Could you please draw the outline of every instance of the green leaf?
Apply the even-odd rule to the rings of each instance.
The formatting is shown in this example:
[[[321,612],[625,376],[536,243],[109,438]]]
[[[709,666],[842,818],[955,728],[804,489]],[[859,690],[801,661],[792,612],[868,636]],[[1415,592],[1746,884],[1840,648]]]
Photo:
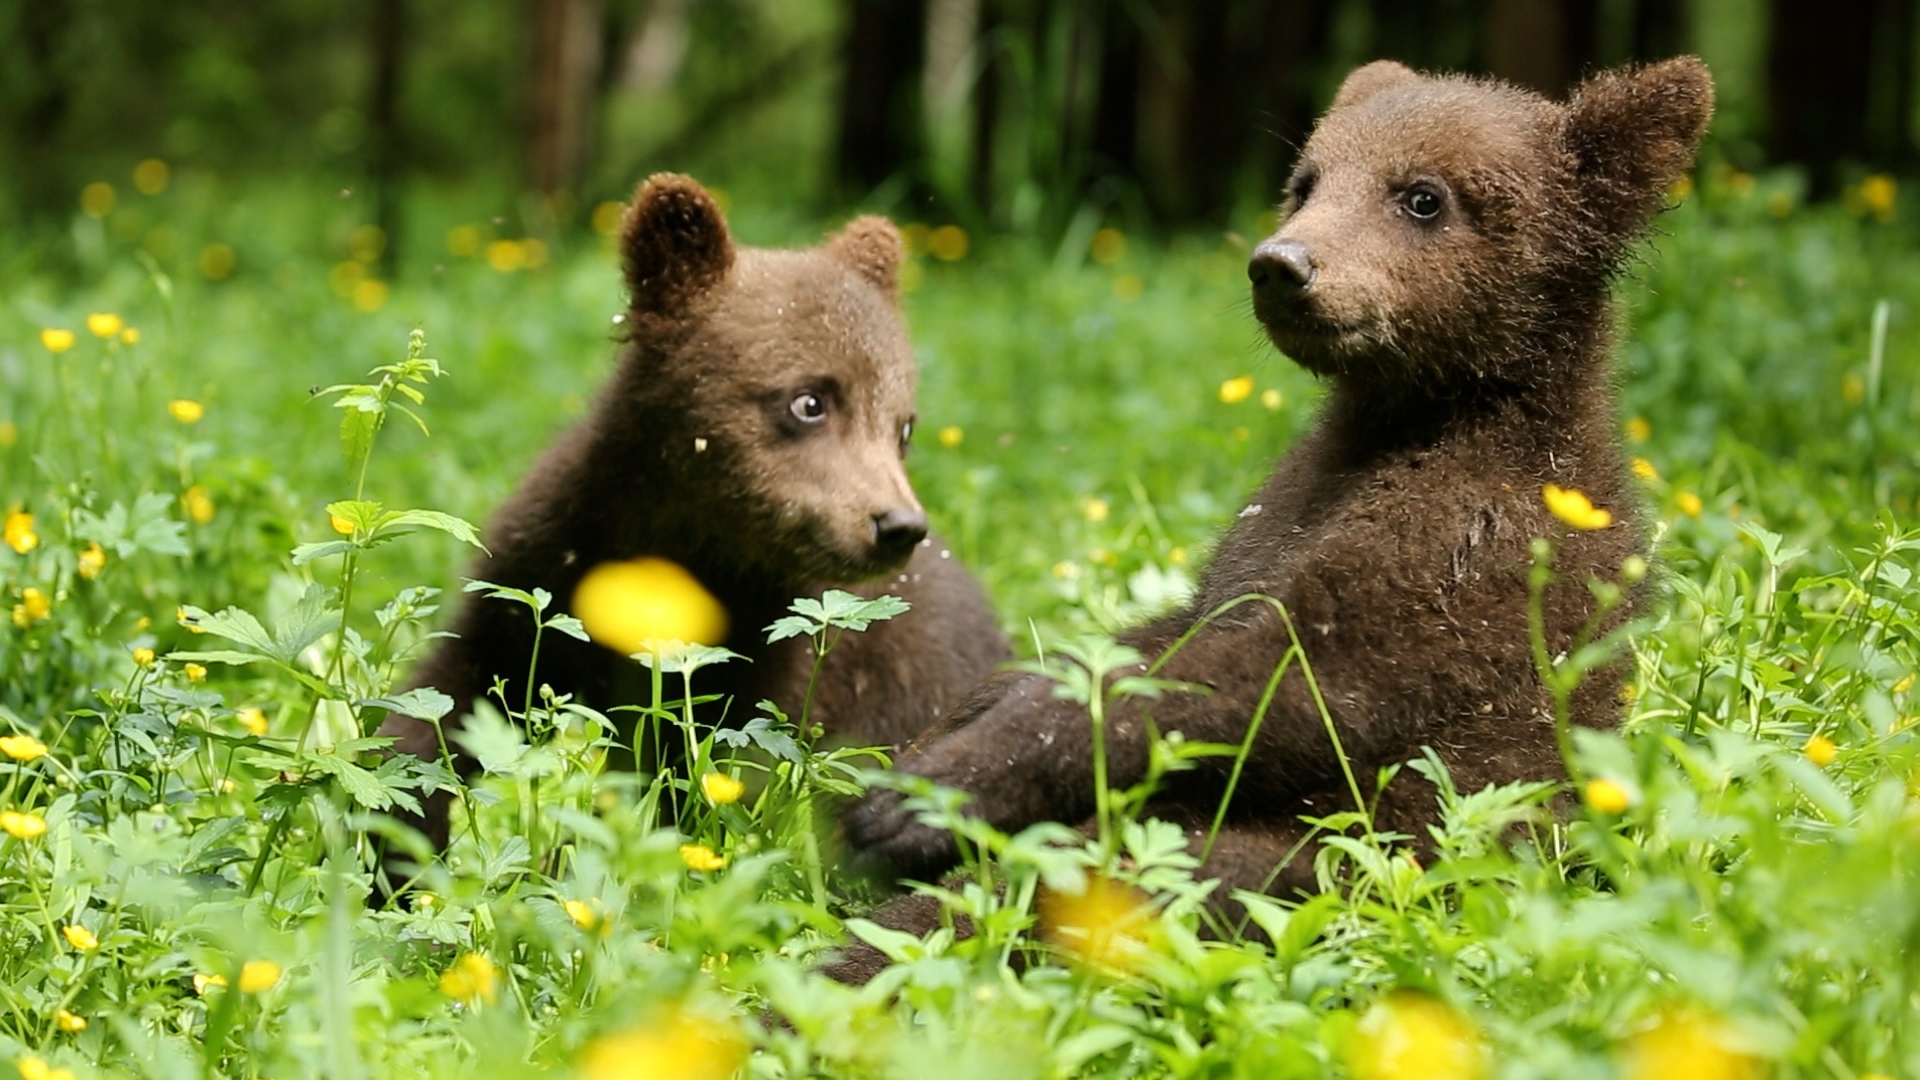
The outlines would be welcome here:
[[[476,527],[464,519],[453,515],[431,510],[413,509],[393,512],[382,516],[378,522],[378,530],[418,527],[431,529],[445,533],[469,545],[485,551],[485,546],[480,541]]]
[[[431,722],[440,720],[453,710],[455,703],[451,697],[431,687],[419,687],[401,693],[388,696],[361,700],[354,703],[362,708],[378,708],[413,718]]]
[[[342,540],[333,540],[300,544],[293,549],[291,556],[292,565],[301,566],[317,559],[343,554],[354,549],[357,545],[350,541]]]

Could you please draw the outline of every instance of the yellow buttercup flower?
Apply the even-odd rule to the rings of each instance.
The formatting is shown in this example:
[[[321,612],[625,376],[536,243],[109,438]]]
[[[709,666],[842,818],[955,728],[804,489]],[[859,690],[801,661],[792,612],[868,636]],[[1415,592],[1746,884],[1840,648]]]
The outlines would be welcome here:
[[[1593,779],[1586,784],[1583,792],[1585,801],[1589,807],[1600,813],[1614,815],[1622,813],[1631,805],[1632,799],[1626,787],[1614,781],[1606,779]]]
[[[182,671],[190,682],[201,682],[207,677],[207,668],[197,663],[188,662],[183,665]]]
[[[1650,424],[1643,418],[1636,417],[1627,421],[1625,428],[1626,437],[1632,442],[1644,442],[1651,436]]]
[[[141,338],[141,333],[138,328],[129,326],[121,331],[120,335],[120,339],[123,344],[130,346],[138,344]]]
[[[1097,498],[1087,498],[1082,505],[1083,515],[1087,521],[1096,523],[1106,521],[1110,515],[1111,507],[1107,501]]]
[[[168,403],[168,410],[173,419],[181,423],[190,425],[198,422],[204,417],[205,409],[201,403],[188,399],[174,399]]]
[[[965,436],[962,427],[950,425],[942,428],[938,434],[938,441],[942,446],[950,449],[959,447],[963,442]]]
[[[1219,401],[1228,404],[1234,404],[1245,400],[1251,395],[1254,388],[1254,379],[1250,376],[1240,376],[1223,381],[1218,388]]]
[[[1553,484],[1545,484],[1542,490],[1543,501],[1554,516],[1572,528],[1585,531],[1603,529],[1611,525],[1613,519],[1610,511],[1595,507],[1584,493],[1574,489],[1565,489]]]
[[[143,160],[136,165],[132,173],[134,185],[140,193],[151,196],[159,194],[167,187],[170,177],[170,169],[165,161],[153,157]]]
[[[518,241],[501,239],[487,244],[485,257],[489,267],[498,272],[509,273],[524,268],[528,263],[527,252]]]
[[[355,531],[355,524],[350,520],[338,514],[329,514],[329,525],[339,535],[352,536]]]
[[[689,869],[697,871],[716,871],[725,867],[727,859],[713,851],[709,846],[698,844],[686,844],[679,847],[679,852],[684,863]]]
[[[1284,397],[1281,391],[1275,388],[1270,388],[1262,392],[1260,402],[1264,408],[1270,411],[1278,411],[1283,407]]]
[[[590,216],[591,226],[597,234],[606,237],[612,237],[618,233],[626,208],[623,203],[612,201],[604,201],[596,205]]]
[[[107,562],[106,554],[100,544],[96,542],[90,544],[77,558],[77,571],[84,580],[91,580],[97,578]]]
[[[19,436],[19,429],[17,424],[10,420],[0,420],[0,451],[14,446]]]
[[[272,988],[281,980],[282,968],[276,963],[269,960],[250,960],[243,965],[239,977],[239,987],[243,993],[260,993]]]
[[[193,485],[181,494],[181,503],[189,518],[199,524],[208,524],[216,515],[216,507],[210,495],[202,485]]]
[[[206,632],[204,627],[198,625],[197,620],[190,618],[184,605],[176,605],[176,622],[193,634],[202,634]]]
[[[224,975],[196,973],[192,978],[193,987],[197,995],[203,996],[211,989],[222,989],[228,986],[228,980]]]
[[[156,659],[156,654],[153,649],[146,647],[140,647],[133,650],[132,657],[135,663],[142,668],[152,665]]]
[[[1099,877],[1090,877],[1079,895],[1050,889],[1041,896],[1038,913],[1043,938],[1081,963],[1106,970],[1132,971],[1148,954],[1158,926],[1147,897],[1134,888]]]
[[[23,511],[15,510],[9,512],[5,520],[3,535],[5,544],[15,552],[22,555],[26,554],[39,545],[39,539],[34,529],[34,516]]]
[[[1632,471],[1643,480],[1656,481],[1660,479],[1660,474],[1651,461],[1643,457],[1634,457],[1631,463]]]
[[[1473,1080],[1486,1074],[1486,1053],[1472,1024],[1445,1002],[1425,994],[1397,990],[1369,1008],[1358,1024],[1350,1060],[1352,1076],[1357,1080]]]
[[[497,1000],[499,973],[497,966],[486,956],[478,953],[469,953],[462,956],[439,977],[439,988],[445,995],[470,1004],[479,1001],[491,1003]]]
[[[48,747],[31,734],[19,733],[0,738],[0,752],[15,761],[29,762],[44,756],[48,751]]]
[[[1111,264],[1125,257],[1127,246],[1126,236],[1117,229],[1108,227],[1100,229],[1093,234],[1089,246],[1091,256],[1095,262],[1102,264]]]
[[[86,1030],[88,1024],[87,1019],[64,1008],[58,1008],[55,1014],[56,1027],[63,1032],[75,1033]]]
[[[125,324],[117,314],[109,313],[92,313],[87,316],[86,325],[89,331],[99,338],[112,338],[117,336]]]
[[[81,193],[80,204],[84,213],[96,219],[103,218],[112,210],[116,202],[116,193],[112,185],[103,181],[96,181],[85,186]]]
[[[701,779],[702,790],[708,799],[715,804],[730,804],[739,800],[745,790],[744,782],[724,773],[714,772],[703,775]]]
[[[1682,491],[1675,496],[1676,504],[1681,511],[1688,516],[1698,518],[1704,510],[1703,502],[1700,496],[1690,491]]]
[[[1817,766],[1824,768],[1831,764],[1837,756],[1837,746],[1832,740],[1822,735],[1814,734],[1804,743],[1803,752],[1807,759]]]
[[[601,916],[596,906],[586,901],[575,899],[568,899],[563,903],[563,908],[573,923],[581,930],[591,931],[601,923]]]
[[[1754,1080],[1762,1074],[1759,1061],[1738,1048],[1734,1034],[1720,1022],[1696,1012],[1682,1011],[1665,1014],[1650,1027],[1633,1037],[1625,1046],[1621,1061],[1622,1080]]]
[[[1859,188],[1860,201],[1883,222],[1892,222],[1897,204],[1897,182],[1890,174],[1872,174],[1862,181]]]
[[[91,951],[99,948],[99,942],[95,935],[87,928],[78,924],[68,924],[62,928],[63,936],[72,947],[80,951]]]
[[[649,649],[654,642],[669,641],[711,645],[725,641],[728,623],[726,610],[691,573],[674,563],[656,556],[601,564],[583,576],[572,598],[572,613],[580,619],[592,640],[628,656]]]
[[[29,586],[22,590],[22,606],[30,621],[38,621],[49,616],[51,609],[51,600],[44,591],[36,587]]]
[[[50,1067],[43,1059],[36,1056],[28,1056],[19,1059],[17,1066],[22,1080],[75,1080],[75,1075],[70,1069]]]
[[[43,836],[48,829],[44,818],[37,814],[9,810],[0,812],[0,830],[18,840],[29,841]]]
[[[264,736],[268,730],[268,721],[263,711],[256,707],[248,707],[240,710],[236,713],[236,719],[240,726],[250,734],[256,737]]]
[[[937,259],[947,262],[954,262],[965,258],[969,249],[969,236],[963,229],[955,225],[945,225],[932,230],[927,239],[927,249]]]
[[[450,230],[446,238],[446,245],[448,252],[456,256],[465,257],[474,255],[480,248],[481,234],[479,229],[471,225],[459,225]],[[609,230],[602,235],[611,235],[613,230]]]
[[[736,1075],[746,1063],[749,1047],[737,1028],[705,1016],[677,1008],[653,1017],[649,1022],[626,1031],[601,1036],[588,1045],[576,1065],[576,1075],[586,1080],[652,1080],[657,1077],[678,1080],[725,1080]]]
[[[40,339],[44,347],[51,352],[56,354],[63,353],[72,348],[76,340],[74,333],[70,330],[58,328],[46,328],[41,331]]]

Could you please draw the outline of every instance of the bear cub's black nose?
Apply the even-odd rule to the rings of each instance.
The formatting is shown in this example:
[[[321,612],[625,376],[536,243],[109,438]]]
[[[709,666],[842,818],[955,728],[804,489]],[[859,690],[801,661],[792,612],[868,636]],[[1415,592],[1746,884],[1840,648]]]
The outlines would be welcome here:
[[[1305,244],[1296,240],[1266,240],[1256,247],[1249,262],[1248,275],[1255,289],[1260,292],[1289,293],[1307,289],[1313,282],[1316,272]]]
[[[873,516],[876,546],[882,554],[891,557],[905,556],[926,537],[928,529],[927,516],[922,508],[894,508]]]

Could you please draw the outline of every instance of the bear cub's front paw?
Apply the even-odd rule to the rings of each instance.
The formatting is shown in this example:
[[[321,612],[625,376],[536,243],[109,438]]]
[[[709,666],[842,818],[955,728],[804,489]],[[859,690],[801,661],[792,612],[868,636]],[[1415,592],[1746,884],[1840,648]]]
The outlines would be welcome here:
[[[958,849],[950,832],[923,823],[906,805],[906,798],[898,791],[875,789],[850,810],[843,819],[845,838],[863,861],[882,867],[894,876],[929,880],[958,861]]]

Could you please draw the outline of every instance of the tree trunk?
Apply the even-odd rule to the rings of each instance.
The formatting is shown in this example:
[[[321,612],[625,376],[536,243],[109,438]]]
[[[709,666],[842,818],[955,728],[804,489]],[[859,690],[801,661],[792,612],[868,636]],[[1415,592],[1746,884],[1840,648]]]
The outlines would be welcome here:
[[[1837,166],[1844,162],[1886,161],[1871,136],[1869,117],[1874,95],[1876,39],[1877,23],[1902,16],[1909,31],[1882,77],[1903,80],[1901,73],[1910,69],[1911,4],[1861,0],[1815,5],[1788,0],[1772,0],[1767,70],[1769,118],[1766,144],[1772,161],[1806,165],[1816,195],[1831,194],[1838,180]],[[1887,102],[1898,127],[1903,142],[1906,101]]]
[[[403,66],[406,26],[404,0],[371,0],[370,43],[372,74],[368,103],[368,170],[376,225],[385,237],[377,265],[382,276],[391,276],[397,260],[400,224],[399,209],[404,140],[399,111],[399,87]]]
[[[530,0],[529,12],[534,52],[530,107],[528,166],[531,187],[546,195],[574,191],[584,174],[590,154],[595,95],[603,53],[602,0]]]
[[[837,174],[843,187],[860,193],[870,192],[918,160],[922,152],[920,89],[926,27],[926,0],[849,0],[847,32],[842,45],[843,71],[836,159]]]

